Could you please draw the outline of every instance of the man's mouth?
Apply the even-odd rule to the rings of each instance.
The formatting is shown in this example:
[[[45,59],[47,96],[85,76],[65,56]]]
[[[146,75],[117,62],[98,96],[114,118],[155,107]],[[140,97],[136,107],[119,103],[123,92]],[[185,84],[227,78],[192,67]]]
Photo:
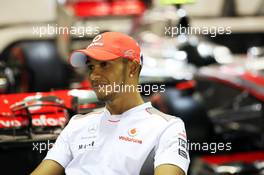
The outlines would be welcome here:
[[[93,81],[92,86],[94,89],[103,88],[103,87],[108,85],[108,83],[102,82],[94,82]]]

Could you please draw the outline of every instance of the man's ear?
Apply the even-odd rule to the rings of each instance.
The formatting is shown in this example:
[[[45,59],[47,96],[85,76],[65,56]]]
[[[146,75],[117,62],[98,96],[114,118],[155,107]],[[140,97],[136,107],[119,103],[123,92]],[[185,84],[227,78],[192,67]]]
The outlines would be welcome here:
[[[130,67],[129,72],[129,76],[131,77],[132,75],[132,77],[136,75],[137,75],[137,74],[140,69],[140,65],[134,60],[132,61],[130,61],[129,64],[129,69]]]

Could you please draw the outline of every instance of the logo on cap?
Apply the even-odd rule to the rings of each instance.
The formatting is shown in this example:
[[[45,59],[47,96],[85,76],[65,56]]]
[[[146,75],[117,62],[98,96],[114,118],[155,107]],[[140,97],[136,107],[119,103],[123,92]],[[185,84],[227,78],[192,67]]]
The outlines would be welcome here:
[[[136,58],[136,54],[135,50],[131,49],[127,50],[124,52],[124,57],[134,59],[132,58]]]
[[[97,35],[93,40],[93,42],[95,42],[99,41],[102,37],[102,35]]]
[[[104,43],[99,41],[100,39],[101,41],[102,35],[98,35],[93,39],[92,43],[86,48],[89,48],[93,46],[97,46],[101,47],[104,46]]]

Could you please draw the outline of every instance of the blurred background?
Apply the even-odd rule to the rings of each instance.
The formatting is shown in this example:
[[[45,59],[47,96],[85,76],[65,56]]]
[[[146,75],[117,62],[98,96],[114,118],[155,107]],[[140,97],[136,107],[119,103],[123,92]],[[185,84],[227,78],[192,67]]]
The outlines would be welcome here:
[[[104,106],[97,99],[87,79],[85,69],[73,69],[67,61],[73,50],[87,47],[92,40],[97,34],[107,31],[116,31],[129,34],[137,40],[142,48],[143,58],[143,67],[140,77],[140,82],[144,89],[142,95],[146,101],[151,101],[153,106],[166,113],[179,117],[184,120],[187,132],[191,162],[189,173],[194,175],[239,174],[259,175],[264,173],[264,111],[263,107],[264,97],[264,0],[258,0],[103,0],[1,0],[0,13],[0,154],[1,174],[29,174],[42,160],[60,132],[74,114],[90,112]],[[153,168],[151,164],[141,175],[153,174]],[[158,86],[159,92],[150,90],[149,86]]]

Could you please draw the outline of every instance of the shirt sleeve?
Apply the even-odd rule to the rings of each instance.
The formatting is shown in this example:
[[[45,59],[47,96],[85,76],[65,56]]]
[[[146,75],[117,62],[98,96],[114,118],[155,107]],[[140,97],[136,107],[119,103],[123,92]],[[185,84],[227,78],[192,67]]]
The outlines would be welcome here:
[[[65,168],[72,159],[72,154],[70,148],[68,134],[69,127],[70,123],[68,123],[68,124],[63,130],[58,137],[55,143],[51,149],[48,152],[44,160],[47,159],[53,160],[57,162]]]
[[[154,164],[155,168],[160,165],[163,164],[172,164],[177,166],[180,168],[187,174],[188,169],[190,161],[187,142],[187,138],[184,124],[182,120],[180,119],[175,119],[177,120],[172,122],[162,133],[156,146],[155,155],[155,160]]]

